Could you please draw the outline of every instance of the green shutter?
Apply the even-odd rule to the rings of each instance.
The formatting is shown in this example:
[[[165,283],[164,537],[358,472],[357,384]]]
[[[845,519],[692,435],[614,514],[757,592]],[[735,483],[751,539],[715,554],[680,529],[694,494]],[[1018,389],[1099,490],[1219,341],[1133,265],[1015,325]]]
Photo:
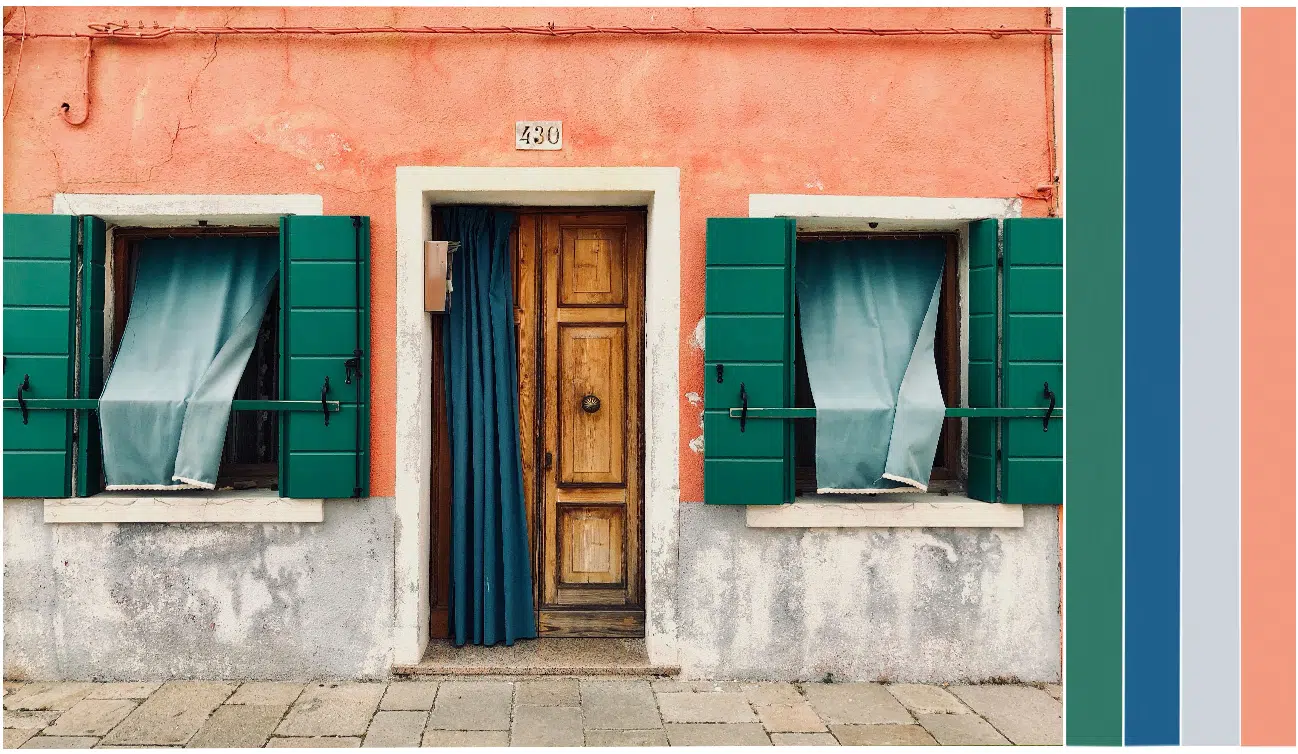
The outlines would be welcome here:
[[[77,232],[77,217],[60,215],[5,214],[3,236],[3,362],[4,398],[16,398],[25,379],[29,388],[22,392],[23,398],[72,398],[74,386],[74,346]],[[3,412],[3,496],[8,497],[70,497],[73,435],[73,412],[61,410],[30,410],[25,424],[20,409],[7,407]]]
[[[998,292],[998,221],[983,220],[970,223],[969,252],[969,303],[968,406],[975,408],[995,408],[999,406],[997,364],[998,322],[997,314]],[[967,495],[974,499],[989,502],[997,501],[997,437],[998,419],[969,419]]]
[[[1057,218],[1005,219],[1002,326],[1002,406],[1018,408],[1048,407],[1045,385],[1054,393],[1057,409],[1063,406],[1062,360],[1063,356],[1063,277],[1062,220]],[[1042,419],[1003,419],[1002,452],[1002,501],[1014,504],[1062,504],[1063,433],[1062,419],[1054,416],[1045,430]]]
[[[280,495],[292,498],[330,498],[363,497],[369,495],[369,218],[345,216],[288,216],[281,219],[280,316],[280,390],[282,399],[319,401],[327,377],[327,399],[342,401],[341,411],[330,415],[327,426],[322,412],[281,412]],[[346,364],[359,353],[359,368],[351,371]]]
[[[794,382],[794,306],[793,271],[796,231],[793,219],[710,218],[707,223],[704,424],[704,502],[711,504],[740,505],[783,504],[794,497],[793,422],[748,420],[741,431],[741,420],[729,417],[729,409],[741,407],[741,385],[750,408],[791,408]]]
[[[78,340],[79,376],[76,395],[80,398],[98,399],[102,393],[104,382],[104,349],[106,225],[101,219],[89,216],[81,217],[83,238],[80,268],[80,323]],[[77,412],[77,441],[76,494],[82,498],[102,492],[102,458],[101,437],[97,411],[82,410]]]

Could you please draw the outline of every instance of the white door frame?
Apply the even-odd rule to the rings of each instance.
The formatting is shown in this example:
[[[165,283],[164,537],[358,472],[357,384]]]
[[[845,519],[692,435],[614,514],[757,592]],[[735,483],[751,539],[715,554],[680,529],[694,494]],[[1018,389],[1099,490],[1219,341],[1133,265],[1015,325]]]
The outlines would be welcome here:
[[[423,309],[423,240],[431,240],[431,209],[434,205],[477,204],[516,206],[640,206],[647,207],[644,365],[645,487],[645,571],[646,643],[652,665],[677,665],[676,568],[679,480],[680,169],[647,167],[513,168],[409,166],[396,168],[397,289],[396,548],[394,665],[418,664],[429,642],[431,530],[430,492],[432,427],[431,422],[432,316]]]

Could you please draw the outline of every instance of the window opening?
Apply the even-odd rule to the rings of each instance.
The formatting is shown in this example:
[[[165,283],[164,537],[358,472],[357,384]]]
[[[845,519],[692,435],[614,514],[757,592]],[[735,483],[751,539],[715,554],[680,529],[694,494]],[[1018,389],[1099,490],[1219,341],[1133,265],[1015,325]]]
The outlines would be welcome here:
[[[215,490],[278,489],[279,459],[279,415],[271,411],[232,411],[227,425]],[[112,355],[116,356],[123,336],[135,283],[141,240],[161,238],[278,236],[278,232],[266,229],[224,229],[206,230],[197,228],[157,229],[129,228],[116,230],[114,234],[113,284],[114,288]],[[277,284],[261,322],[254,347],[234,396],[234,400],[279,400],[279,372],[278,365],[280,288]]]
[[[946,242],[946,256],[943,267],[934,352],[939,384],[945,404],[949,407],[960,405],[960,365],[958,333],[958,236],[949,234],[799,233],[797,241],[826,240],[912,239],[919,240],[940,237]],[[944,494],[963,491],[965,487],[961,474],[961,421],[955,418],[946,418],[942,424],[929,485],[929,492]],[[816,423],[814,419],[794,421],[795,465],[795,493],[798,497],[815,495],[817,490],[816,467]],[[816,408],[806,368],[801,331],[797,321],[798,311],[795,304],[795,361],[794,408]]]

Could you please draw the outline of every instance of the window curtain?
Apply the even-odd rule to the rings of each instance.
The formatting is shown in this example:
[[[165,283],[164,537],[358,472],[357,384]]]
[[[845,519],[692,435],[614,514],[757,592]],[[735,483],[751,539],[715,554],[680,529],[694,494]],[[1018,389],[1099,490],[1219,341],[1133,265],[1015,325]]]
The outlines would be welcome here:
[[[443,321],[446,394],[452,467],[450,627],[455,646],[513,644],[518,638],[534,638],[537,634],[533,604],[531,569],[519,439],[518,374],[509,236],[515,219],[512,213],[479,207],[453,207],[439,210],[447,240],[460,241],[460,249],[451,256],[451,302]]]
[[[926,490],[945,414],[934,355],[934,342],[945,249],[942,240],[848,240],[799,243],[796,269],[799,324],[808,378],[816,409],[816,472],[818,493],[869,493]]]
[[[278,275],[278,244],[275,238],[196,238],[147,240],[141,243],[129,313],[123,337],[101,397],[99,412],[107,490],[214,489],[233,397],[250,355]]]

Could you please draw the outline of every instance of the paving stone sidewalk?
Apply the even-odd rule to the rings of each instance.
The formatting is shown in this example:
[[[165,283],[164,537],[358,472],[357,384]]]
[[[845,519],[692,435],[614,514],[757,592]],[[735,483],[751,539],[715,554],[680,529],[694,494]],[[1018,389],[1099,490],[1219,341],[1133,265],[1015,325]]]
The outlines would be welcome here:
[[[164,747],[218,748],[295,747],[784,745],[1061,745],[1061,687],[1021,685],[950,686],[856,683],[758,683],[596,678],[402,680],[388,683],[342,682],[312,683],[176,681],[153,683],[4,682],[3,748],[127,748]]]

